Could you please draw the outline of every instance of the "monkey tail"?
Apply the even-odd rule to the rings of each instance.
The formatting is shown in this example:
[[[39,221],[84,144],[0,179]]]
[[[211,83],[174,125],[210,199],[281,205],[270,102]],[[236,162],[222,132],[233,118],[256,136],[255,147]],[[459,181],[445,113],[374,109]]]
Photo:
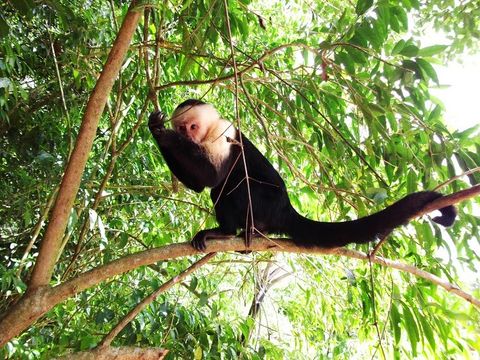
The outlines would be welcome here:
[[[411,194],[382,210],[371,215],[356,220],[341,222],[320,222],[309,219],[299,214],[292,208],[288,229],[286,231],[292,240],[303,246],[319,246],[325,248],[341,247],[351,243],[365,243],[387,236],[394,228],[404,225],[430,202],[442,196],[441,194],[431,191],[424,191]],[[433,218],[432,220],[444,226],[451,226],[455,220],[456,214],[456,210],[454,206],[449,206],[440,209],[441,215]]]

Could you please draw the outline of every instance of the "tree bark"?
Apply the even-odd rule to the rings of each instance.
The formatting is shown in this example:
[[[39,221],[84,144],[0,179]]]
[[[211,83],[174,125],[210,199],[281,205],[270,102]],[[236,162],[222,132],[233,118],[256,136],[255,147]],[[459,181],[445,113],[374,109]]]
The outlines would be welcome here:
[[[41,243],[38,257],[34,267],[27,291],[20,300],[3,314],[0,324],[0,347],[12,338],[18,335],[53,306],[48,304],[52,299],[52,290],[48,285],[61,248],[61,243],[76,195],[78,191],[83,173],[96,133],[98,123],[113,85],[118,75],[141,15],[135,8],[137,0],[132,0],[131,4],[120,30],[109,54],[103,70],[90,97],[86,107],[76,144],[66,168],[44,237]]]
[[[163,360],[169,351],[165,349],[151,348],[127,347],[105,347],[103,348],[70,354],[59,358],[56,360],[140,360]]]
[[[49,284],[61,247],[61,242],[81,180],[96,133],[98,123],[115,80],[117,78],[139,20],[141,13],[135,10],[136,0],[133,0],[116,39],[109,54],[103,70],[90,97],[86,107],[81,126],[74,149],[66,168],[49,222],[39,252],[31,277],[29,285],[30,291]]]
[[[174,244],[133,254],[111,262],[82,274],[73,279],[53,288],[42,287],[22,299],[10,309],[0,323],[0,347],[24,330],[41,316],[64,300],[107,279],[145,265],[192,255],[201,254],[188,243]],[[248,250],[255,251],[287,252],[309,254],[329,254],[354,258],[371,261],[378,264],[408,272],[428,280],[459,296],[480,308],[480,300],[465,292],[455,285],[434,275],[410,265],[377,256],[373,257],[361,252],[344,248],[329,249],[315,248],[304,248],[297,245],[290,239],[272,239],[258,238],[252,239],[252,243]],[[207,241],[207,252],[245,251],[246,247],[243,238],[226,238]]]
[[[174,244],[129,255],[102,266],[95,268],[53,288],[44,286],[31,290],[6,312],[0,322],[0,347],[6,344],[9,340],[18,335],[49,310],[62,301],[78,293],[112,277],[145,265],[186,256],[204,254],[194,249],[189,242],[186,243]],[[207,241],[207,252],[244,251],[261,251],[284,252],[316,254],[330,254],[355,258],[365,260],[369,260],[375,263],[405,271],[426,279],[468,301],[480,309],[480,300],[462,290],[457,286],[434,275],[410,265],[376,256],[372,256],[358,251],[341,248],[326,249],[318,247],[305,248],[297,245],[292,239],[270,239],[262,238],[252,239],[252,243],[247,250],[243,238],[230,237],[230,238],[211,240]],[[448,205],[452,205],[462,200],[473,197],[480,193],[480,185],[434,200],[423,210],[416,215],[419,216],[429,211],[435,210]]]

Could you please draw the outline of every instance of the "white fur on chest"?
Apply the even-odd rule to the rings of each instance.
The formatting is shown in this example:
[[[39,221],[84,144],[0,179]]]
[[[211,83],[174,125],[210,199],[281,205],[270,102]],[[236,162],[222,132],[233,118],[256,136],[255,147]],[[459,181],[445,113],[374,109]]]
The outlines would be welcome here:
[[[234,126],[229,122],[225,120],[220,119],[218,124],[212,132],[208,134],[208,135],[201,144],[204,148],[207,155],[214,166],[218,169],[221,165],[225,159],[227,159],[230,154],[232,144],[228,142],[227,138],[236,139],[236,130]]]

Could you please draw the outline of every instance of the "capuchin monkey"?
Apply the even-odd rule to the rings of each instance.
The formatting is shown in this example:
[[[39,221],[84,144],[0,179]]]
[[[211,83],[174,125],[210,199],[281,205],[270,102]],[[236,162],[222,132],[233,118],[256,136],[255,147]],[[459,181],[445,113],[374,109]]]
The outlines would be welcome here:
[[[172,114],[173,130],[167,129],[163,126],[167,116],[158,111],[151,114],[149,118],[149,128],[167,164],[175,176],[187,187],[199,193],[206,187],[211,188],[211,198],[214,204],[218,227],[199,231],[192,240],[192,246],[197,250],[206,251],[206,240],[225,236],[236,235],[238,230],[244,230],[247,248],[250,244],[251,236],[258,234],[286,234],[297,244],[304,247],[314,247],[328,248],[341,247],[350,243],[366,243],[386,236],[395,228],[406,223],[427,204],[443,195],[432,191],[417,192],[409,195],[381,211],[357,220],[341,222],[320,222],[308,219],[298,213],[290,203],[285,184],[280,175],[254,145],[229,122],[221,118],[213,106],[202,101],[194,99],[190,99],[181,103]],[[455,221],[456,211],[453,205],[440,209],[441,215],[432,220],[444,226],[450,226]]]

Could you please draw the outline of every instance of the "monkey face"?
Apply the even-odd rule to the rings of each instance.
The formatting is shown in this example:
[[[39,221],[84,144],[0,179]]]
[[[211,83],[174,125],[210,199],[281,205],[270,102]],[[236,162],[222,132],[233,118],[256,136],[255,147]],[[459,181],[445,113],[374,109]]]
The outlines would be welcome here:
[[[191,140],[193,142],[200,144],[203,140],[207,134],[207,130],[205,126],[201,126],[203,125],[195,118],[190,118],[180,123],[175,125],[175,130],[179,133]]]
[[[209,104],[189,105],[182,107],[176,109],[172,115],[173,124],[175,128],[175,131],[181,134],[197,144],[201,144],[204,142],[212,128],[218,125],[219,115],[217,111]]]

